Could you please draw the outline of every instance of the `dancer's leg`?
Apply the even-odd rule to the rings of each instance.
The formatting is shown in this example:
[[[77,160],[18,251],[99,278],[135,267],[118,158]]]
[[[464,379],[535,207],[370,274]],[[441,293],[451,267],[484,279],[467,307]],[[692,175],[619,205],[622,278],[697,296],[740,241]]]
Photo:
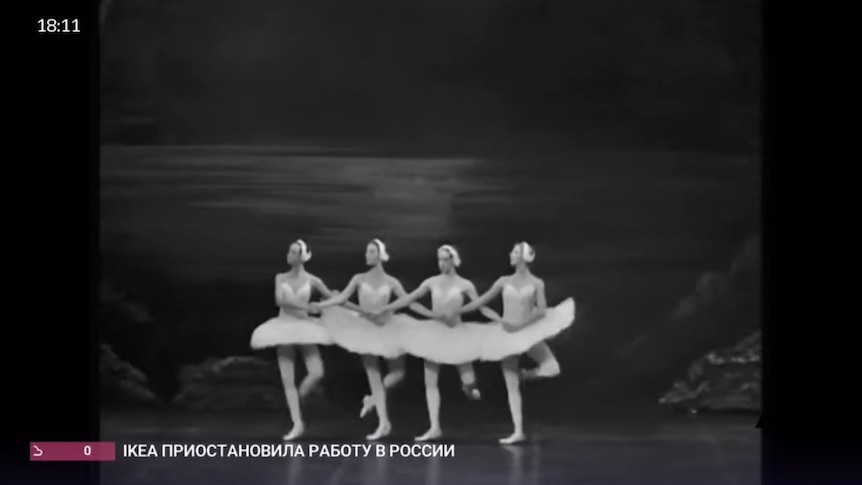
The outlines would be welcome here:
[[[474,400],[481,399],[481,394],[477,386],[475,370],[472,363],[465,364],[457,365],[458,372],[462,383],[462,390],[469,399]]]
[[[436,363],[425,361],[424,366],[424,371],[426,398],[430,424],[429,430],[422,435],[416,438],[416,441],[425,441],[439,438],[442,434],[439,417],[440,407],[440,395],[438,385],[438,381],[440,366]]]
[[[292,346],[279,346],[276,351],[279,370],[281,377],[288,407],[293,424],[293,428],[288,434],[283,437],[286,440],[291,440],[300,436],[304,431],[304,424],[301,412],[299,396],[295,383],[295,348]]]
[[[373,401],[376,405],[379,422],[377,430],[366,438],[370,440],[377,440],[388,434],[391,430],[391,425],[389,419],[387,406],[385,389],[382,381],[378,364],[378,357],[373,355],[362,355],[363,363],[368,379]]]
[[[304,345],[300,347],[302,352],[307,372],[306,376],[301,383],[299,387],[299,394],[300,398],[305,398],[313,391],[324,377],[324,367],[319,348],[315,345]]]
[[[387,360],[388,371],[382,380],[384,391],[388,391],[402,382],[406,374],[405,365],[406,356],[402,356]],[[363,406],[359,416],[361,418],[368,414],[375,406],[375,398],[370,394],[363,397]]]
[[[388,371],[383,380],[383,384],[387,390],[396,386],[402,382],[406,374],[406,356],[402,356],[387,360]]]
[[[549,378],[554,377],[560,374],[560,365],[550,348],[546,342],[540,342],[528,350],[527,355],[538,364],[535,368],[523,371],[522,377],[526,379]]]
[[[513,434],[506,438],[500,440],[500,444],[509,444],[522,441],[524,440],[522,404],[522,398],[520,390],[520,380],[518,362],[518,356],[506,358],[501,364],[506,386],[509,406],[514,430]]]

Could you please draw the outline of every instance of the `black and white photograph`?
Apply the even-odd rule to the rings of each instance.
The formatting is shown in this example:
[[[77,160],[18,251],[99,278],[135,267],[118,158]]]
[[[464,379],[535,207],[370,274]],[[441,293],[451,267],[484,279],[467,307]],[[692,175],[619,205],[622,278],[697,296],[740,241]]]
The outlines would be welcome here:
[[[101,484],[422,484],[759,485],[761,481],[761,355],[762,3],[758,0],[355,0],[351,1],[101,0],[99,4],[99,305],[97,319],[101,441],[116,442],[117,461],[101,465]]]

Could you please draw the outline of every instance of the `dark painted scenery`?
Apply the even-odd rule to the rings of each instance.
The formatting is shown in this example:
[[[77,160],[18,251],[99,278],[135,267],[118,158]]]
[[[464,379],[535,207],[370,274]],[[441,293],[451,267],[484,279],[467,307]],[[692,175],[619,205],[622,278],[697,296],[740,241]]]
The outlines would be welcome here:
[[[274,315],[272,276],[286,269],[285,254],[291,242],[302,237],[315,254],[307,269],[340,290],[364,265],[365,244],[373,237],[385,240],[392,258],[385,268],[410,290],[436,272],[436,247],[456,243],[465,262],[458,271],[483,291],[509,270],[508,254],[514,242],[526,239],[537,249],[533,271],[545,280],[550,305],[574,296],[578,306],[576,323],[549,343],[562,367],[561,376],[522,385],[529,443],[505,448],[495,441],[511,431],[500,365],[477,364],[482,401],[466,401],[454,370],[444,370],[441,380],[445,442],[457,444],[455,458],[180,460],[123,460],[103,467],[103,483],[492,483],[760,483],[758,415],[760,408],[760,179],[759,122],[760,4],[756,1],[663,0],[656,1],[452,0],[273,2],[103,0],[101,4],[101,283],[99,323],[103,439],[121,442],[277,442],[291,426],[273,352],[252,352],[248,342],[253,328]],[[359,443],[377,423],[357,416],[367,383],[359,358],[335,346],[322,349],[326,370],[322,391],[304,405],[309,441]],[[389,396],[396,443],[407,443],[427,428],[421,362],[410,358],[406,382]]]

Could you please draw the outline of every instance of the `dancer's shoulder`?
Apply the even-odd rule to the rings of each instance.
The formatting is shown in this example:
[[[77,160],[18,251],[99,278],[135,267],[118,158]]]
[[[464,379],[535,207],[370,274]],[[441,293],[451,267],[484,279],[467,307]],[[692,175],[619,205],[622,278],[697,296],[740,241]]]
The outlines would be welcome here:
[[[307,282],[311,284],[313,286],[323,286],[323,280],[317,276],[311,273],[306,273],[306,278]]]
[[[429,289],[434,286],[436,286],[440,278],[440,275],[436,275],[425,279],[420,285],[420,286],[424,286],[429,287]]]
[[[459,276],[458,284],[464,289],[467,290],[471,290],[471,289],[475,290],[475,286],[473,282],[470,280],[466,278]]]
[[[497,278],[494,283],[493,286],[503,287],[510,282],[511,276],[509,275],[504,275]]]
[[[543,290],[545,287],[545,283],[543,279],[534,275],[532,275],[529,282],[535,286],[537,290]]]
[[[395,277],[387,274],[386,277],[385,281],[387,285],[393,288],[399,287],[401,286],[401,282]]]

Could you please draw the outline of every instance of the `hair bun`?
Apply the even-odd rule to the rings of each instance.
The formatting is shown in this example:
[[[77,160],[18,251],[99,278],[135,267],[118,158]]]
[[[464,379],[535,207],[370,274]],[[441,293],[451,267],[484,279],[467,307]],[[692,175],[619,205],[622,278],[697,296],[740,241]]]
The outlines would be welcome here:
[[[300,257],[302,262],[306,262],[310,260],[312,256],[312,254],[309,249],[306,243],[301,239],[296,240],[296,244],[298,244],[300,248]]]
[[[383,262],[389,261],[389,255],[385,245],[379,238],[376,238],[371,241],[377,246],[380,260]]]

